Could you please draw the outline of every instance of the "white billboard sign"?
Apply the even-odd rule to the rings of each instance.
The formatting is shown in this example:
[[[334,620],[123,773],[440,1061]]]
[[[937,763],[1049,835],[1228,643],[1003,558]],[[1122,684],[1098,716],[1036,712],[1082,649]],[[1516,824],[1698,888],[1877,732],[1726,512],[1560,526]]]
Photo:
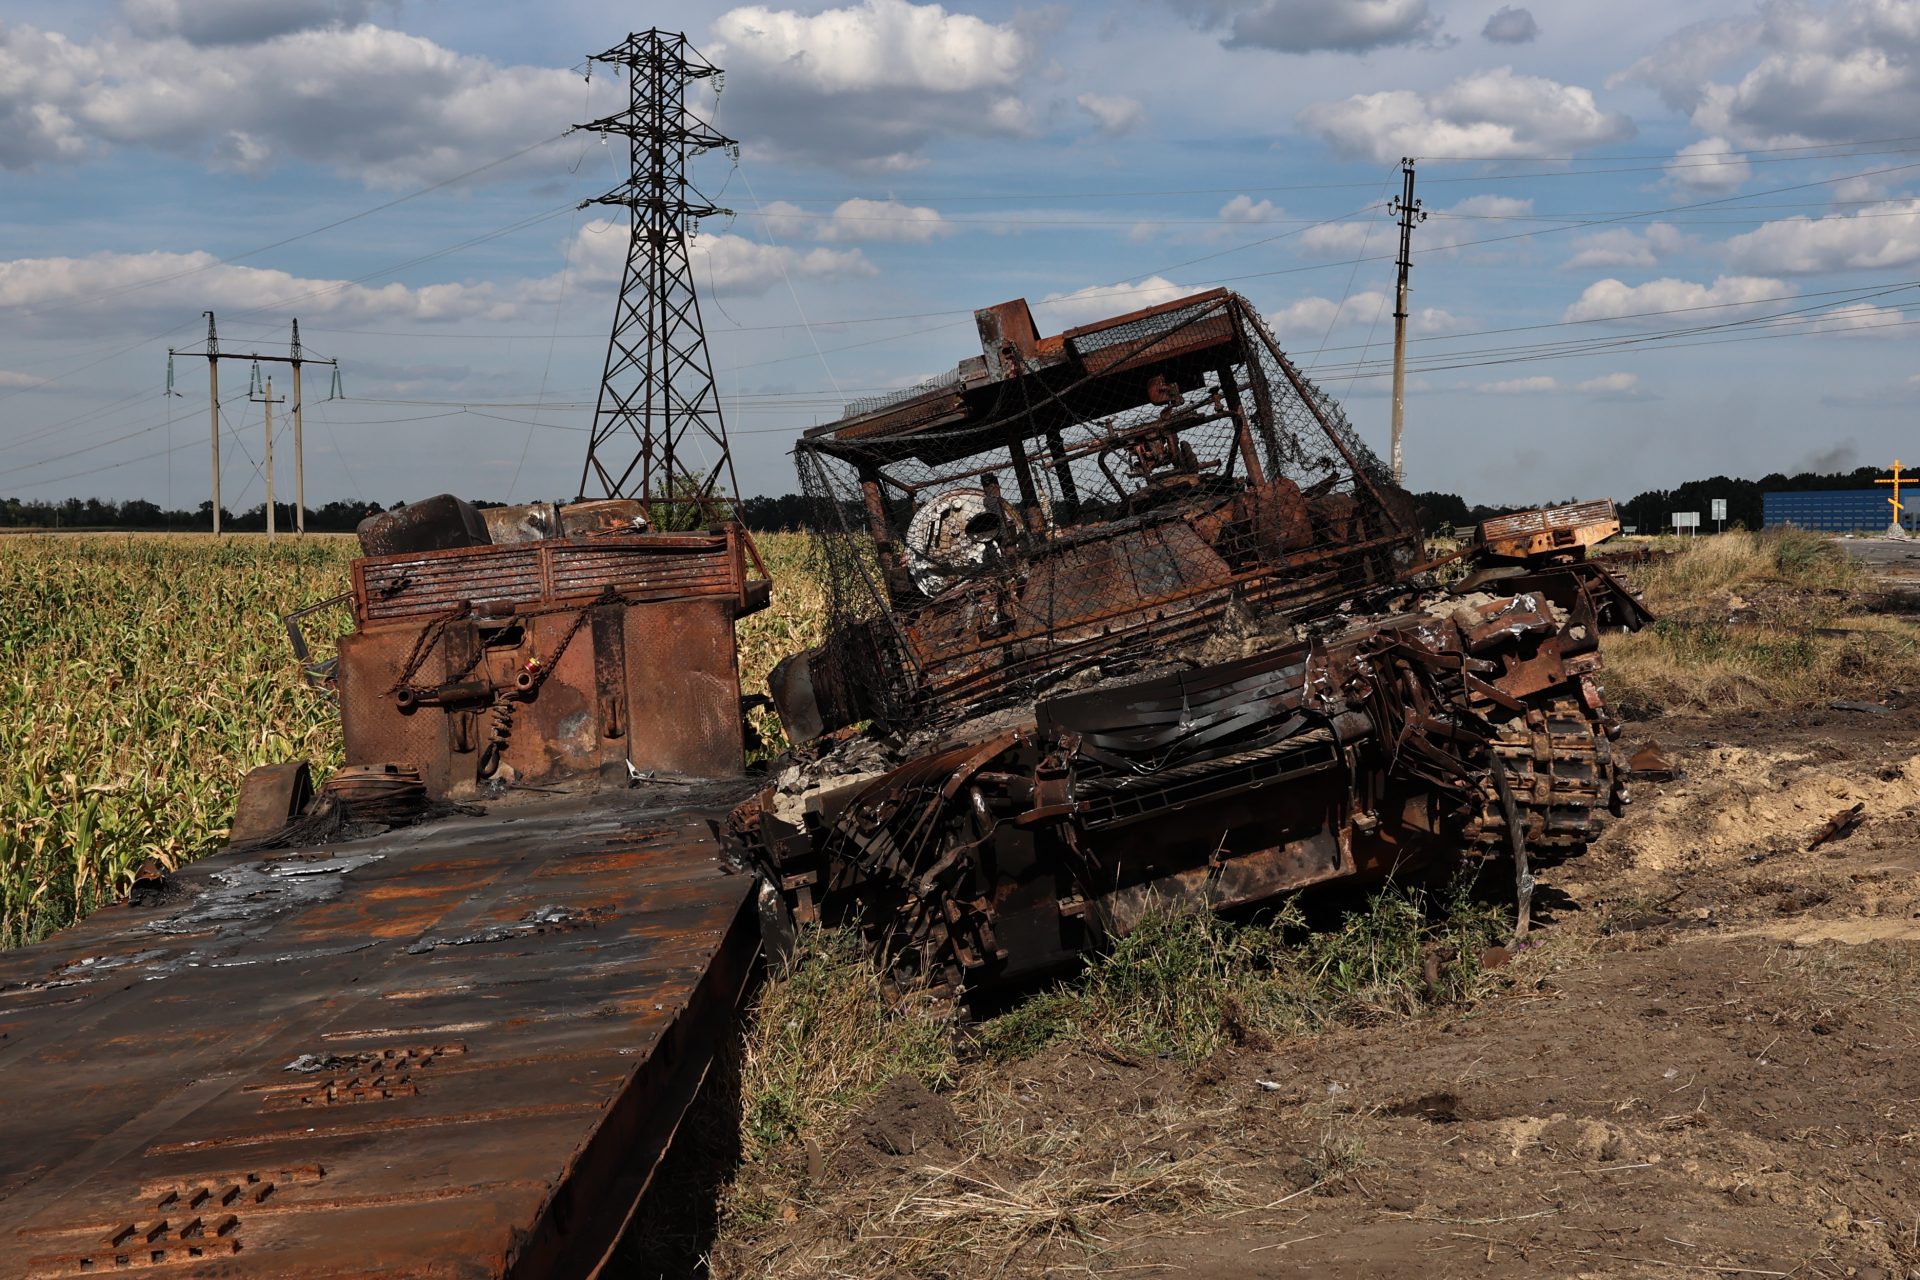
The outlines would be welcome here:
[[[1700,516],[1697,512],[1677,512],[1671,514],[1671,525],[1676,529],[1696,529],[1700,523]]]
[[[1727,519],[1727,499],[1711,499],[1711,518],[1717,522]]]

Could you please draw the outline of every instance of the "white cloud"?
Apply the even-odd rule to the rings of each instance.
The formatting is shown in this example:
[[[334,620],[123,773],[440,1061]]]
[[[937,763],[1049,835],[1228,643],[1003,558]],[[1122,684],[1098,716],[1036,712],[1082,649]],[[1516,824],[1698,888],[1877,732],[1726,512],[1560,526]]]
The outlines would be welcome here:
[[[1762,300],[1780,297],[1790,292],[1781,280],[1749,276],[1725,276],[1708,285],[1667,277],[1632,287],[1613,277],[1588,286],[1577,300],[1563,311],[1562,321],[1608,320],[1646,317],[1650,314],[1705,308],[1724,309],[1729,316],[1745,313]]]
[[[40,385],[47,380],[45,376],[10,370],[0,370],[0,388],[24,389]]]
[[[134,311],[177,314],[189,308],[239,312],[297,304],[301,318],[409,320],[425,322],[506,319],[516,312],[512,292],[489,283],[449,283],[412,287],[396,284],[373,286],[329,279],[298,277],[284,271],[221,263],[211,253],[103,252],[83,257],[24,258],[0,262],[0,306],[32,317],[37,308],[60,306],[72,323],[91,323],[103,313],[118,316]]]
[[[1642,231],[1617,228],[1591,234],[1576,241],[1574,254],[1562,265],[1568,269],[1636,267],[1649,269],[1681,249],[1687,244],[1684,234],[1669,224],[1653,223]]]
[[[836,207],[830,220],[823,222],[816,231],[816,239],[831,242],[869,241],[890,241],[923,243],[953,230],[938,211],[930,207],[908,205],[892,199],[881,201],[853,197]]]
[[[1377,326],[1381,332],[1391,333],[1392,297],[1381,291],[1368,290],[1348,295],[1342,302],[1319,296],[1301,298],[1266,316],[1268,324],[1278,335],[1318,338],[1337,326]],[[1462,332],[1472,327],[1472,323],[1440,308],[1411,309],[1408,319],[1410,332],[1422,335],[1437,335]]]
[[[1429,95],[1410,90],[1390,90],[1310,105],[1297,116],[1299,124],[1344,154],[1389,163],[1403,156],[1440,155],[1483,158],[1562,153],[1632,138],[1636,129],[1625,114],[1601,111],[1590,90],[1540,77],[1519,75],[1505,67],[1468,75]]]
[[[75,159],[116,146],[144,146],[226,167],[256,171],[289,158],[319,163],[377,184],[411,183],[455,173],[525,144],[538,134],[529,122],[563,123],[580,109],[579,80],[562,69],[505,66],[448,50],[426,39],[364,24],[294,28],[246,47],[200,45],[179,34],[135,38],[123,27],[84,42],[25,26],[0,28],[0,166],[15,168]]]
[[[786,279],[817,279],[872,276],[878,271],[859,249],[839,250],[773,244],[735,233],[703,233],[690,238],[689,253],[697,289],[704,294],[757,295]],[[594,222],[579,230],[570,258],[576,281],[617,281],[623,272],[629,243],[628,230],[624,223]],[[528,285],[529,298],[543,298],[550,305],[558,276]]]
[[[1873,205],[1850,214],[1834,214],[1816,219],[1800,216],[1775,221],[1731,238],[1724,247],[1728,263],[1737,269],[1764,269],[1796,274],[1893,268],[1920,262],[1920,198]]]
[[[222,314],[295,310],[304,319],[342,323],[403,320],[420,323],[497,322],[521,317],[529,306],[550,308],[561,295],[560,276],[494,281],[369,285],[343,280],[297,276],[286,271],[223,263],[207,252],[103,252],[83,257],[23,258],[0,262],[0,312],[54,327],[97,327],[102,317],[177,316],[210,308]],[[858,250],[772,246],[734,234],[696,235],[689,245],[698,289],[727,296],[759,293],[786,278],[814,279],[873,275],[876,270]],[[626,226],[596,221],[579,230],[571,255],[571,288],[618,282],[626,263]]]
[[[1247,194],[1238,194],[1223,205],[1218,214],[1219,221],[1233,225],[1250,225],[1270,223],[1281,213],[1270,200],[1263,199],[1256,202]]]
[[[750,215],[749,221],[776,241],[808,239],[831,243],[844,243],[865,241],[923,243],[954,229],[934,208],[909,205],[892,199],[876,200],[855,197],[842,202],[830,213],[814,213],[788,201],[770,201]]]
[[[1489,17],[1481,32],[1482,36],[1491,42],[1509,44],[1529,43],[1537,38],[1540,30],[1537,22],[1528,9],[1503,6]]]
[[[1039,55],[1033,41],[1014,24],[997,24],[934,4],[914,4],[904,0],[863,0],[857,4],[810,14],[753,4],[729,10],[713,22],[714,38],[703,51],[730,75],[725,97],[728,128],[763,153],[867,170],[898,171],[924,164],[923,151],[937,136],[948,132],[1018,136],[1031,129],[1030,113],[1018,95]]]
[[[1518,396],[1564,393],[1577,394],[1593,399],[1612,400],[1638,400],[1650,398],[1648,393],[1641,389],[1639,375],[1631,372],[1614,372],[1588,378],[1568,385],[1551,375],[1538,375],[1473,384],[1472,390],[1480,394]]]
[[[1075,100],[1077,105],[1095,120],[1102,135],[1115,136],[1127,133],[1138,127],[1144,121],[1144,108],[1138,100],[1122,95],[1110,95],[1088,92],[1079,94]]]
[[[1205,292],[1211,286],[1177,284],[1157,274],[1138,281],[1095,285],[1070,292],[1050,294],[1034,305],[1046,318],[1042,328],[1062,329]]]
[[[1523,218],[1532,213],[1533,200],[1497,195],[1475,195],[1444,209],[1431,209],[1432,218],[1416,232],[1416,245],[1423,255],[1454,249],[1465,243],[1501,234],[1497,224],[1503,220]],[[1328,257],[1353,257],[1365,252],[1391,251],[1394,234],[1390,218],[1383,212],[1360,219],[1309,227],[1297,240],[1299,252]]]
[[[1859,303],[1835,308],[1822,313],[1804,328],[1807,333],[1843,333],[1885,338],[1901,338],[1906,335],[1904,326],[1908,317],[1897,308],[1886,308],[1864,303]],[[1795,319],[1784,318],[1777,323],[1783,325],[1800,323]]]
[[[1708,285],[1668,277],[1633,287],[1613,278],[1591,285],[1563,312],[1562,321],[1620,321],[1641,328],[1747,319],[1774,306],[1788,305],[1793,290],[1780,279],[1748,276],[1720,277]],[[1854,303],[1811,314],[1781,315],[1761,321],[1756,328],[1811,334],[1861,334],[1878,337],[1899,337],[1906,331],[1898,326],[1907,318],[1899,309]]]
[[[1696,127],[1749,148],[1838,142],[1901,134],[1920,108],[1920,9],[1910,0],[1839,0],[1824,6],[1773,0],[1750,17],[1700,23],[1682,30],[1619,76],[1656,87],[1674,108],[1689,112]],[[1714,78],[1731,69],[1732,79]]]
[[[1717,194],[1735,191],[1751,177],[1751,166],[1745,156],[1736,153],[1724,137],[1712,136],[1678,149],[1667,173],[1668,181],[1681,190],[1694,193]]]
[[[1550,376],[1542,375],[1505,380],[1475,384],[1474,390],[1483,394],[1504,395],[1515,395],[1538,394],[1558,391],[1560,386],[1556,379]]]

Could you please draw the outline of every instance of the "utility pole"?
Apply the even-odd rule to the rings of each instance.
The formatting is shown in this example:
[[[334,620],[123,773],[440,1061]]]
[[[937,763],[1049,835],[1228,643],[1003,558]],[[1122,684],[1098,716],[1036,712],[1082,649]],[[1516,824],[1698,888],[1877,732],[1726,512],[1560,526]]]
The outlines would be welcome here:
[[[690,113],[686,100],[691,83],[711,79],[718,88],[722,72],[695,53],[682,33],[649,29],[588,60],[626,68],[631,96],[627,109],[579,128],[629,139],[630,176],[619,187],[584,204],[622,205],[629,210],[630,242],[580,487],[583,498],[591,482],[608,497],[639,497],[655,527],[671,527],[726,514],[738,491],[689,260],[688,241],[700,218],[730,213],[708,202],[686,177],[687,159],[714,149],[736,150],[737,144]]]
[[[264,475],[266,491],[266,536],[269,543],[276,537],[276,497],[274,481],[274,461],[272,407],[275,403],[286,403],[284,396],[278,400],[273,397],[272,379],[269,375],[265,382],[264,396],[250,397],[253,402],[263,404],[265,428]]]
[[[1408,317],[1409,276],[1411,264],[1411,238],[1414,227],[1428,216],[1414,195],[1415,165],[1414,158],[1402,158],[1403,193],[1390,204],[1389,209],[1399,220],[1400,233],[1396,298],[1391,433],[1391,471],[1394,484],[1404,484],[1402,443],[1404,419],[1406,326]]]
[[[297,537],[303,536],[305,531],[303,419],[303,408],[301,372],[303,362],[297,317],[292,322],[292,335],[290,349],[293,383],[293,410],[296,500],[295,520]]]
[[[210,382],[210,417],[212,461],[212,531],[216,538],[221,534],[222,501],[220,488],[221,476],[219,404],[217,375],[219,352],[215,316],[211,309],[205,312],[208,322],[208,332],[206,343]]]
[[[219,347],[214,313],[210,310],[204,313],[209,321],[205,353],[178,352],[169,348],[169,360],[178,354],[204,354],[209,361],[210,381],[210,416],[212,460],[213,533],[221,533],[221,473],[220,424],[217,369],[221,359],[247,360],[255,363],[289,363],[293,370],[293,404],[296,492],[296,531],[304,535],[304,480],[301,387],[301,370],[304,363],[332,366],[338,377],[338,362],[334,359],[316,359],[305,355],[301,345],[297,319],[293,320],[290,353],[285,356],[223,351]],[[271,431],[270,426],[267,467],[269,533],[273,531],[274,517],[271,490]]]

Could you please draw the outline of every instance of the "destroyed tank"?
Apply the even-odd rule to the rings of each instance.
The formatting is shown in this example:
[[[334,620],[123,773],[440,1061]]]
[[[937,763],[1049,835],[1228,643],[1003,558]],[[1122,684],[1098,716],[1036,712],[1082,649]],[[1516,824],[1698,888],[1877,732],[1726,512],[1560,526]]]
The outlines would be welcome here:
[[[769,787],[733,814],[733,832],[782,892],[792,922],[857,922],[901,986],[954,993],[1031,980],[1130,930],[1153,908],[1247,908],[1325,882],[1374,883],[1461,858],[1512,857],[1522,921],[1532,888],[1530,860],[1579,851],[1622,797],[1610,743],[1617,732],[1595,678],[1602,629],[1640,625],[1646,613],[1621,584],[1583,554],[1606,507],[1510,518],[1496,593],[1447,594],[1428,587],[1415,512],[1329,398],[1300,373],[1244,298],[1215,290],[1042,338],[1021,300],[977,312],[982,353],[923,386],[849,406],[846,418],[805,433],[796,458],[815,511],[832,627],[825,644],[776,668],[772,694],[791,738],[806,744]],[[1535,528],[1545,540],[1514,549],[1513,531]]]

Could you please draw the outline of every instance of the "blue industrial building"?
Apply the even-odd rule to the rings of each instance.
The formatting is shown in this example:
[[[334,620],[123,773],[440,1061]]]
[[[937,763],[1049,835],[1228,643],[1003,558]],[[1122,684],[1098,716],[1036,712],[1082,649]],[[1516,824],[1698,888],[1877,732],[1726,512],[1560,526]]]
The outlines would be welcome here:
[[[1876,489],[1772,492],[1763,494],[1763,523],[1765,527],[1792,526],[1809,530],[1843,533],[1882,533],[1892,521],[1888,487]],[[1909,499],[1903,485],[1902,523],[1911,533],[1920,519],[1920,484],[1916,484]]]

